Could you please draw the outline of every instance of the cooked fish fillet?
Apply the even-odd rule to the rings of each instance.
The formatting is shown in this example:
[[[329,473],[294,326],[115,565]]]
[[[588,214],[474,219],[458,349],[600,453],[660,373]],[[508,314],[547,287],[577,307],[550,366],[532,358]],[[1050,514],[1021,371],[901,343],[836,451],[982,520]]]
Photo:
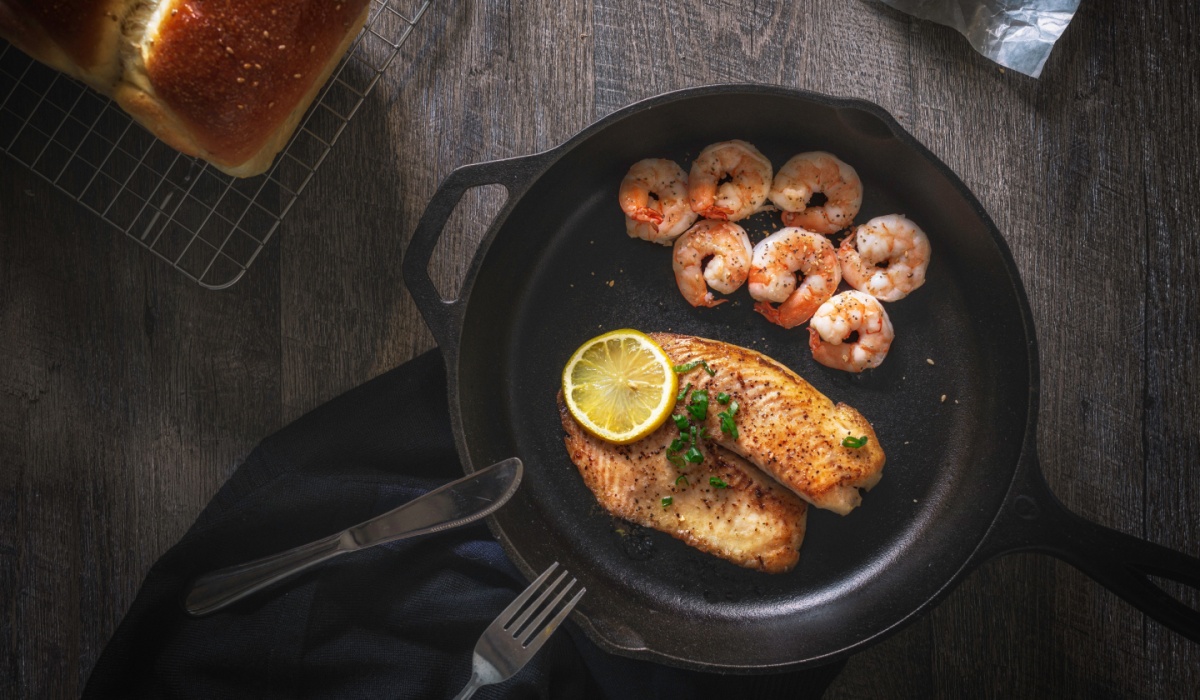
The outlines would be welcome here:
[[[860,488],[870,490],[881,478],[886,457],[871,425],[855,408],[831,401],[790,369],[758,352],[715,340],[668,333],[652,333],[653,337],[677,365],[703,359],[715,373],[712,377],[700,366],[679,377],[681,385],[692,384],[694,389],[707,390],[711,400],[706,423],[713,441],[740,455],[815,506],[844,515],[861,503]],[[728,394],[740,404],[735,419],[739,435],[736,441],[721,431],[718,412],[724,409],[715,399],[720,391]],[[866,445],[858,449],[842,446],[843,438],[847,437],[868,437]]]
[[[705,451],[704,461],[679,470],[667,458],[666,450],[679,431],[670,421],[646,438],[627,445],[616,445],[599,439],[585,432],[571,415],[559,393],[558,402],[567,451],[587,485],[607,511],[623,519],[667,533],[696,548],[748,568],[774,573],[786,572],[796,564],[806,525],[806,503],[738,456],[712,444]],[[717,477],[728,485],[723,489],[710,484],[709,477]],[[673,499],[668,506],[661,504],[664,496]],[[688,482],[675,482],[682,473]]]

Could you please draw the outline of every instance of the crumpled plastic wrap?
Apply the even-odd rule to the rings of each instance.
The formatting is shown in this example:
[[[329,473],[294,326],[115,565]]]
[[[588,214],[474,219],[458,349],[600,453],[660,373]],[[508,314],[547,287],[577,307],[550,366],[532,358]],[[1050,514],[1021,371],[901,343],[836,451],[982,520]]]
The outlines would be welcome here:
[[[1080,0],[879,0],[884,3],[911,15],[955,28],[966,37],[972,46],[983,55],[1001,65],[1035,78],[1039,76],[1054,45],[1072,19]]]

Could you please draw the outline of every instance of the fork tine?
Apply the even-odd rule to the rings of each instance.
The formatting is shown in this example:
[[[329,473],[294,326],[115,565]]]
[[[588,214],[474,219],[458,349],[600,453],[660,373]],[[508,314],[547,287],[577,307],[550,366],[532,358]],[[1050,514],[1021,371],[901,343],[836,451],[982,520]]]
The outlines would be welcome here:
[[[554,562],[540,575],[513,601],[500,614],[493,624],[498,623],[502,620],[510,620],[535,593],[539,590],[541,586],[558,567],[558,563]],[[507,623],[501,623],[502,627],[507,627]]]
[[[531,638],[537,633],[546,617],[554,610],[570,590],[577,582],[573,576],[570,581],[561,589],[551,602],[545,605],[534,619],[523,629],[514,628],[514,638],[525,637],[520,640],[522,646],[526,646]]]
[[[519,617],[514,621],[512,620],[504,625],[504,630],[511,632],[513,637],[516,637],[517,632],[521,630],[530,616],[540,608],[548,596],[552,594],[569,574],[565,569],[554,582],[545,588],[541,595],[526,607]]]
[[[587,589],[584,587],[568,602],[562,608],[531,640],[526,642],[525,653],[531,656],[537,652],[551,636],[556,629],[565,619],[583,596]]]
[[[495,684],[511,678],[533,657],[586,593],[586,588],[581,588],[562,608],[558,608],[567,594],[579,583],[564,567],[551,585],[543,587],[558,567],[556,561],[533,582],[487,627],[475,646],[472,662],[472,675],[455,700],[468,698],[482,685]],[[556,609],[557,613],[547,623],[546,618]],[[530,599],[540,591],[540,595],[530,603]],[[569,578],[565,586],[559,585]],[[537,616],[530,622],[530,616]]]

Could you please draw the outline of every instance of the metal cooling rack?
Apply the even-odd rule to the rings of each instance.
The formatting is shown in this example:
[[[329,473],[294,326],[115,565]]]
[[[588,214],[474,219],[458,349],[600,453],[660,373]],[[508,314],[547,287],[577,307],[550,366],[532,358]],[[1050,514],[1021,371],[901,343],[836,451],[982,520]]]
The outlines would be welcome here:
[[[305,188],[349,122],[431,4],[431,0],[374,0],[365,26],[302,121],[291,140],[266,174],[243,180],[226,175],[204,161],[179,154],[138,125],[114,103],[63,74],[45,67],[0,39],[0,149],[204,287],[218,290],[232,285],[246,272]]]

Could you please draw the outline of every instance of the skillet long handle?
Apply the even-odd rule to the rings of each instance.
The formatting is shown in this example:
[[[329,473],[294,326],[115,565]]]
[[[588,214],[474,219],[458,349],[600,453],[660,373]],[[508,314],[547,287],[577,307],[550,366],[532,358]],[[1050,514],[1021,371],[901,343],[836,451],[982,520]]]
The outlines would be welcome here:
[[[447,222],[465,191],[477,186],[499,184],[507,189],[508,199],[493,225],[505,218],[508,210],[549,161],[553,151],[529,156],[492,161],[458,167],[442,182],[428,204],[406,249],[402,263],[403,278],[418,308],[443,351],[456,349],[464,308],[463,299],[445,300],[437,290],[429,274],[428,267],[437,243]],[[494,231],[490,230],[484,239],[484,246]]]
[[[1200,613],[1172,596],[1152,581],[1149,576],[1165,578],[1200,590],[1200,559],[1092,522],[1068,510],[1051,492],[1034,459],[1021,470],[975,560],[977,564],[993,556],[1010,552],[1032,551],[1050,554],[1071,564],[1165,626],[1200,644]]]

